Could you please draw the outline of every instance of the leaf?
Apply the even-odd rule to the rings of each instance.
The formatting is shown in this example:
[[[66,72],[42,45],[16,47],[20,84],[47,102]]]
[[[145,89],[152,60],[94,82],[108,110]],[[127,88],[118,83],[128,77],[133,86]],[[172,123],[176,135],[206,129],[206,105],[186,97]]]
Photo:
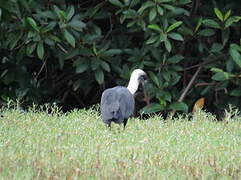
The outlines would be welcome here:
[[[211,52],[219,52],[223,49],[223,45],[219,43],[214,43],[211,48]]]
[[[208,27],[219,29],[221,29],[221,26],[214,20],[210,19],[206,19],[202,21],[203,24]]]
[[[230,96],[234,96],[238,97],[241,96],[241,88],[235,88],[237,89],[233,89],[230,93]]]
[[[63,56],[63,58],[64,60],[71,59],[74,57],[78,56],[79,54],[79,49],[74,49],[76,48],[69,50],[69,52]]]
[[[43,43],[41,40],[39,43],[38,41],[37,50],[37,54],[40,59],[43,59],[44,55],[44,48]]]
[[[101,64],[100,60],[96,58],[92,58],[91,61],[91,68],[92,70],[96,70],[99,66]]]
[[[228,10],[225,15],[224,17],[224,21],[228,20],[226,19],[229,18],[231,14],[231,10]]]
[[[199,29],[201,25],[203,20],[202,18],[203,17],[199,18],[198,22],[195,28],[194,32],[197,32]]]
[[[164,13],[162,8],[161,7],[157,5],[157,11],[160,16],[163,16]]]
[[[231,16],[230,19],[229,17],[225,23],[224,28],[225,29],[234,24],[235,23],[239,22],[241,20],[241,16]]]
[[[26,53],[29,55],[31,55],[35,49],[37,44],[38,43],[33,43],[35,42],[31,43],[27,46],[27,47]]]
[[[136,21],[131,21],[127,23],[126,27],[130,28],[131,27],[135,24],[136,24]]]
[[[101,69],[97,69],[99,70],[95,71],[95,77],[96,81],[100,84],[102,84],[104,80],[104,74],[102,70]]]
[[[171,84],[171,86],[173,86],[180,81],[181,77],[182,76],[178,75],[175,71],[172,76],[172,78],[170,82]]]
[[[183,8],[175,7],[175,11],[174,9],[173,14],[181,16],[185,15],[183,16],[190,16],[190,12]]]
[[[1,74],[0,79],[4,77],[8,72],[8,69],[5,69]]]
[[[205,98],[201,97],[203,98],[198,99],[195,103],[193,107],[192,113],[193,111],[193,113],[198,111],[199,110],[203,108],[205,102]]]
[[[157,41],[158,39],[158,37],[156,36],[151,36],[146,42],[146,44],[151,44]]]
[[[75,68],[76,66],[76,73],[81,73],[87,70],[89,66],[88,61],[84,59],[79,59],[75,61],[73,65]]]
[[[50,10],[43,11],[37,10],[37,12],[39,16],[39,17],[44,18],[48,18],[54,20],[56,19],[56,16],[54,12],[52,11],[48,11]]]
[[[218,8],[214,8],[214,11],[219,20],[221,20],[223,23],[224,19],[223,16],[221,12]]]
[[[68,23],[69,26],[78,31],[82,31],[84,27],[85,29],[86,25],[86,24],[80,20],[76,20],[74,19]]]
[[[188,112],[188,107],[185,103],[181,102],[175,102],[171,104],[170,103],[169,109],[175,110],[178,111]]]
[[[159,31],[157,32],[162,32],[162,29],[156,24],[151,24],[147,26],[149,27],[147,28],[154,30]]]
[[[161,102],[164,104],[166,104],[166,100],[167,101],[171,102],[172,97],[170,93],[167,91],[166,91],[159,89],[157,93],[156,94],[156,98]]]
[[[181,34],[177,33],[169,33],[168,36],[169,37],[172,39],[179,41],[184,41],[184,39]]]
[[[8,40],[9,40],[9,48],[12,50],[15,48],[21,38],[22,38],[23,34],[20,32],[16,32],[18,33],[15,33],[11,35],[10,36]]]
[[[179,30],[180,33],[185,36],[193,36],[193,32],[192,29],[189,28],[183,25]]]
[[[118,0],[109,0],[110,3],[114,5],[122,8],[123,7],[125,6]]]
[[[167,38],[165,42],[164,40],[165,48],[166,48],[168,52],[170,52],[172,48],[172,47],[170,42]]]
[[[53,35],[49,35],[48,38],[49,38],[56,42],[61,42],[61,41],[58,37]]]
[[[155,6],[155,3],[151,2],[153,1],[148,1],[144,3],[143,3],[141,7],[138,11],[138,13],[143,13],[143,11],[149,7],[151,7]]]
[[[229,59],[226,64],[226,68],[227,72],[231,73],[233,71],[234,67],[234,61],[230,59]]]
[[[165,33],[160,33],[159,39],[162,43],[163,42],[167,40],[167,34]]]
[[[54,41],[46,37],[44,37],[44,43],[50,46],[55,46],[55,45]]]
[[[165,71],[167,72],[163,72],[163,74],[162,74],[164,79],[167,81],[170,81],[171,77],[171,72],[169,71]]]
[[[72,18],[75,12],[74,6],[72,4],[67,10],[67,18],[66,18],[68,22],[71,18]]]
[[[159,62],[161,59],[161,53],[159,49],[160,48],[152,48],[150,49],[152,57],[156,58],[154,59],[157,60]]]
[[[29,17],[27,19],[28,23],[32,26],[32,28],[38,32],[39,32],[39,28],[38,28],[37,24],[33,18]]]
[[[206,86],[201,92],[201,95],[205,95],[205,94],[209,93],[212,87],[213,86],[208,85],[210,86]]]
[[[65,28],[64,31],[64,37],[67,41],[72,47],[75,47],[75,39],[72,34],[70,34]]]
[[[234,49],[240,52],[241,52],[241,46],[237,44],[233,43],[230,45],[230,48]]]
[[[210,78],[216,81],[224,81],[229,79],[229,77],[227,73],[223,72],[218,72],[216,73]]]
[[[153,82],[154,82],[157,87],[160,87],[160,82],[158,78],[153,72],[149,72],[150,77]]]
[[[231,56],[234,62],[241,68],[241,56],[239,52],[235,49],[234,48],[230,48],[229,53]]]
[[[140,110],[140,113],[142,114],[146,114],[155,113],[163,110],[166,108],[162,105],[157,103],[153,103],[149,104],[148,106],[146,106]]]
[[[149,13],[149,21],[150,21],[154,20],[157,14],[156,9],[157,8],[152,8],[150,12]]]
[[[206,36],[206,37],[214,35],[216,33],[211,29],[205,29],[200,31],[199,30],[198,35],[202,36]]]
[[[169,63],[175,64],[179,62],[185,58],[181,55],[175,55],[173,56],[168,58],[167,61]]]
[[[66,12],[60,9],[55,5],[53,7],[55,13],[61,21],[66,21],[67,20],[67,16]]]
[[[172,6],[173,5],[165,4],[163,3],[162,6],[166,9],[173,12],[176,10],[176,7]],[[171,0],[162,0],[162,2],[168,2],[173,1]]]
[[[48,23],[48,25],[42,28],[41,32],[44,33],[48,32],[52,30],[53,30],[56,25],[56,22],[55,22],[51,21],[53,22]]]
[[[223,90],[226,88],[227,88],[227,87],[229,83],[229,81],[227,80],[225,81],[223,81],[219,83],[215,86],[216,91]]]
[[[78,66],[76,67],[76,71],[74,72],[78,73],[81,73],[87,70],[88,68],[88,66],[86,65],[81,65],[83,66]]]
[[[211,68],[211,71],[214,72],[223,72],[223,70],[218,68]]]
[[[93,56],[93,54],[91,50],[91,49],[83,47],[79,48],[79,54],[83,56],[88,56],[86,57],[90,56]]]
[[[81,84],[84,82],[80,79],[78,79],[78,80],[74,82],[73,87],[74,91],[78,90],[81,86]]]
[[[121,54],[123,52],[119,49],[110,49],[104,52],[105,57],[106,56],[111,56],[109,57]]]
[[[125,16],[125,18],[133,19],[133,18],[137,16],[137,15],[136,11],[132,9],[129,9],[123,12],[123,13]]]
[[[169,32],[180,26],[183,22],[182,21],[178,21],[176,22],[170,26],[168,28],[166,32],[168,33]]]
[[[109,64],[104,61],[101,61],[101,66],[105,71],[110,72],[111,69],[110,68]]]
[[[190,0],[179,0],[177,3],[181,5],[184,5],[189,3],[193,1]]]

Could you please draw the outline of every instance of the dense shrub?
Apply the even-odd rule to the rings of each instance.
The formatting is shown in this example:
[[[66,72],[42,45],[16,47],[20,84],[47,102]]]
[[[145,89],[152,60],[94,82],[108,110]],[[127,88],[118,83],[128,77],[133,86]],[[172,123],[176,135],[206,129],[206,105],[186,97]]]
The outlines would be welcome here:
[[[33,102],[41,103],[46,102],[56,102],[63,105],[67,108],[84,107],[97,103],[103,89],[117,84],[126,85],[131,71],[135,68],[142,68],[147,71],[150,79],[147,89],[151,98],[151,104],[142,110],[146,113],[174,110],[188,112],[196,99],[204,96],[206,100],[205,107],[212,110],[225,108],[230,103],[240,107],[241,94],[240,79],[241,60],[240,23],[241,17],[236,15],[240,12],[241,2],[233,1],[167,0],[151,0],[143,2],[139,0],[80,1],[40,1],[12,0],[6,1],[0,0],[0,94],[0,102],[4,103],[9,98],[18,98],[22,103],[27,104]]]

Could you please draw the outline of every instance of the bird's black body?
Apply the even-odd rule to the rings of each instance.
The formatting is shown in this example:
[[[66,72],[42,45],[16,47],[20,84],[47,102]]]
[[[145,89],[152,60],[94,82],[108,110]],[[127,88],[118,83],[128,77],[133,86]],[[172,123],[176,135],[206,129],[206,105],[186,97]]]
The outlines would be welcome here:
[[[111,122],[114,122],[119,124],[123,123],[124,127],[124,129],[126,125],[129,117],[133,114],[134,110],[135,103],[134,98],[130,91],[125,87],[120,86],[116,86],[118,87],[111,88],[104,91],[101,98],[101,115],[103,122],[109,126],[110,127],[111,126]]]

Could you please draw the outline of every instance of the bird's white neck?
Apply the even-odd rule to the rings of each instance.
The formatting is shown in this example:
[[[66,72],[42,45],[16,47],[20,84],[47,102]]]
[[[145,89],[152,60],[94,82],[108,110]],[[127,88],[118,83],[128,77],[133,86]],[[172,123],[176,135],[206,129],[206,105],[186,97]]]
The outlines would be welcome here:
[[[128,86],[129,87],[127,87],[130,92],[134,95],[135,93],[138,89],[139,84],[140,82],[139,78],[142,76],[146,75],[146,74],[143,70],[139,69],[135,69],[132,73],[130,79]]]
[[[135,76],[132,75],[128,84],[128,85],[127,89],[134,95],[138,88],[139,84],[139,79],[138,81],[139,76],[133,75]]]

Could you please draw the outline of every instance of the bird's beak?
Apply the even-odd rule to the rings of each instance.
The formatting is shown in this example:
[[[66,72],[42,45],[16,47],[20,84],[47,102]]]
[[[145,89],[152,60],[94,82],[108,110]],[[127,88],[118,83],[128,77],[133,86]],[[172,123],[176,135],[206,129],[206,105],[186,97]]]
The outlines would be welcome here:
[[[142,85],[142,87],[145,94],[146,91],[146,86],[147,80],[147,76],[145,75],[146,76],[141,76],[140,78],[140,82]]]
[[[142,86],[144,95],[144,100],[146,103],[146,105],[149,105],[150,103],[150,96],[148,94],[146,87],[146,85],[148,81],[147,76],[143,76],[143,79],[141,81]]]
[[[147,77],[146,73],[144,76],[143,74],[140,78],[140,81],[142,84],[147,82],[148,77]]]

